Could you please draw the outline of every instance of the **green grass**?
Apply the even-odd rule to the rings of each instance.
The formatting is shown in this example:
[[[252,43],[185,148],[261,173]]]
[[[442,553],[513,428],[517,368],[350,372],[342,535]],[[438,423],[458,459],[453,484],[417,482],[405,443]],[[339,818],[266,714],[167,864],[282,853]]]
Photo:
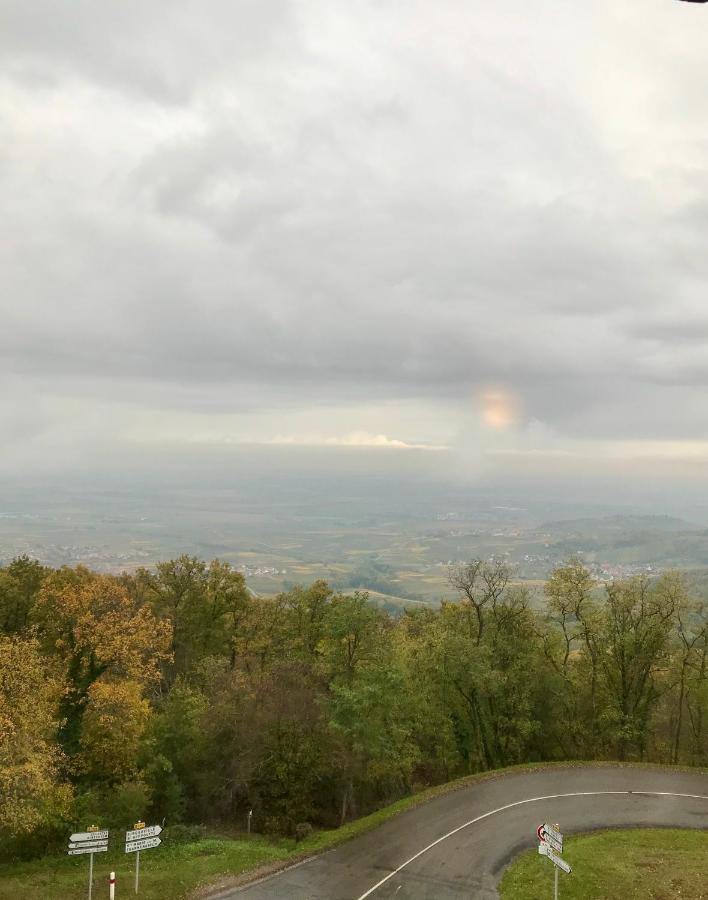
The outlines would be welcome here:
[[[187,897],[197,885],[282,860],[293,853],[294,842],[253,838],[249,840],[209,838],[172,847],[167,845],[142,853],[140,863],[140,897],[144,900],[176,900]],[[89,858],[60,856],[24,863],[0,864],[0,900],[44,900],[49,897],[65,900],[84,900],[87,896]],[[94,857],[94,898],[102,900],[108,896],[108,876],[111,869],[117,873],[117,897],[133,896],[134,856],[115,850]]]
[[[667,829],[605,830],[566,838],[562,857],[574,867],[571,875],[559,873],[560,884],[559,895],[562,900],[650,900],[706,900],[708,896],[708,832]],[[501,900],[536,900],[553,897],[553,865],[534,850],[521,855],[505,872],[500,887]]]
[[[253,834],[250,839],[215,836],[196,842],[171,845],[168,837],[162,847],[141,853],[141,897],[145,900],[184,900],[204,885],[222,882],[260,867],[278,867],[336,846],[383,823],[401,812],[424,803],[438,796],[507,774],[518,774],[555,766],[565,768],[583,765],[618,765],[614,763],[566,763],[532,763],[469,776],[413,794],[338,829],[317,832],[300,844],[288,839],[268,838]],[[60,897],[64,900],[81,900],[87,896],[88,858],[59,855],[23,863],[0,863],[0,900],[44,900],[48,897]],[[117,850],[95,856],[94,871],[94,899],[106,897],[108,871],[115,870],[118,881],[117,896],[127,896],[127,885],[132,886],[134,859]],[[551,863],[532,854],[514,864],[504,878],[511,878],[516,869],[527,865],[549,884]],[[656,897],[708,898],[708,888],[702,894],[587,894],[561,894],[565,897],[609,898]],[[508,900],[544,897],[546,892],[545,886],[541,893],[508,893]],[[708,836],[699,834],[704,839],[700,851],[706,859],[704,882],[708,882]],[[574,844],[582,839],[571,838],[567,843],[570,863],[574,864]],[[690,839],[692,832],[675,832]],[[582,840],[591,840],[601,835],[597,834]],[[658,767],[650,765],[642,766],[649,769]],[[569,879],[565,876],[564,889]]]

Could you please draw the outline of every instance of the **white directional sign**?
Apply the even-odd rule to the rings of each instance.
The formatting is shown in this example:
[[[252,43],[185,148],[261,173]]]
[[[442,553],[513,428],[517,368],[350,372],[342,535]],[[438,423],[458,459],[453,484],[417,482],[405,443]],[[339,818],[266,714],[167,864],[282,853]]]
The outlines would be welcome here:
[[[97,826],[92,826],[91,830],[72,834],[69,839],[67,854],[71,856],[78,855],[89,855],[88,900],[92,900],[93,878],[93,856],[97,853],[107,852],[109,832],[108,830],[99,830]]]
[[[558,854],[562,851],[563,843],[563,836],[558,825],[554,826],[545,823],[537,827],[536,831],[539,841],[538,850],[539,854],[547,857],[554,865],[554,899],[558,900],[559,874],[559,869],[567,874],[571,874],[572,870],[570,865]]]
[[[544,823],[543,827],[546,833],[547,834],[557,840],[562,841],[563,837],[562,833],[552,826],[547,823]]]
[[[159,846],[162,840],[158,837],[154,837],[141,840],[138,840],[126,843],[125,848],[125,853],[137,852]]]
[[[548,824],[545,823],[537,828],[537,833],[539,840],[548,844],[558,853],[562,853],[563,847],[563,835],[558,831]]]
[[[157,836],[161,833],[163,829],[160,825],[155,825],[153,826],[148,826],[141,829],[130,830],[126,832],[125,841],[129,842]]]
[[[68,855],[77,855],[107,852],[108,848],[106,844],[98,847],[80,846],[74,849],[70,849],[67,851]]]
[[[126,831],[125,836],[125,853],[135,853],[135,893],[138,894],[139,886],[140,855],[142,851],[157,847],[161,844],[161,840],[158,835],[162,832],[162,827],[158,825],[150,826],[145,826],[144,822],[140,821],[135,826],[133,830]]]
[[[70,842],[97,841],[95,840],[107,840],[110,832],[107,830],[100,831],[77,833],[72,834],[69,839]]]
[[[570,874],[572,870],[571,866],[564,860],[560,857],[555,854],[553,850],[549,847],[546,853],[547,857],[552,861],[555,866],[559,868],[566,873]]]
[[[71,835],[68,845],[68,855],[77,855],[106,852],[108,848],[108,830],[100,831],[79,833]]]
[[[562,847],[563,840],[563,836],[561,832],[557,830],[552,826],[544,822],[545,839],[551,844],[556,843],[560,844]]]
[[[69,849],[88,848],[104,847],[107,846],[107,840],[96,840],[92,841],[79,842],[75,843],[70,841],[68,845]]]

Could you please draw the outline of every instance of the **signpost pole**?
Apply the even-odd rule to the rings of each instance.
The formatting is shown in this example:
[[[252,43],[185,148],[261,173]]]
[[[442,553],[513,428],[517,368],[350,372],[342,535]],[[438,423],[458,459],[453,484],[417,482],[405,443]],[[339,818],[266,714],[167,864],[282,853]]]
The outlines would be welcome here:
[[[101,830],[96,826],[90,826],[86,832],[71,833],[68,844],[68,855],[73,856],[89,854],[89,869],[88,900],[92,900],[93,886],[93,859],[95,853],[107,852],[109,834],[108,830]]]
[[[536,833],[539,840],[538,850],[540,855],[546,856],[554,865],[554,900],[559,900],[559,867],[567,874],[571,874],[572,868],[560,855],[563,850],[563,837],[558,824],[552,826],[544,823],[537,828]]]
[[[136,896],[139,891],[140,853],[143,850],[148,850],[158,846],[162,843],[159,835],[162,831],[162,827],[158,825],[146,827],[144,822],[140,822],[135,825],[134,829],[126,831],[125,836],[125,853],[135,853],[135,878],[134,882],[135,892]]]
[[[558,900],[558,891],[559,877],[558,868],[554,866],[555,870],[554,891],[554,900]],[[554,824],[554,830],[560,834],[560,824]]]

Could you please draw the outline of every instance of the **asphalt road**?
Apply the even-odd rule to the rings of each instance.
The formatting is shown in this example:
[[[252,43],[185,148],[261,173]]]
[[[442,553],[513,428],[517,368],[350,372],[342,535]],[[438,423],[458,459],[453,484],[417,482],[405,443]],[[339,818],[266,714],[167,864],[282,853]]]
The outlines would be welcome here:
[[[449,793],[399,815],[375,829],[339,847],[250,886],[219,894],[221,900],[388,900],[459,900],[463,898],[497,899],[496,885],[506,864],[520,852],[537,844],[534,829],[543,822],[559,823],[564,834],[608,827],[682,827],[708,829],[708,776],[649,769],[584,767],[548,770],[504,776]]]

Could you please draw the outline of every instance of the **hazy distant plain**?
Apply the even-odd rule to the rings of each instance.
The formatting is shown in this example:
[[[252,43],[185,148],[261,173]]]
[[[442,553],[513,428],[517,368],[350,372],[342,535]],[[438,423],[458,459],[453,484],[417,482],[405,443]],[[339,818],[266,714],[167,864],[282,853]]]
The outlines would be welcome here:
[[[82,563],[100,571],[130,570],[185,553],[207,558],[219,557],[244,570],[250,587],[257,593],[273,594],[294,584],[324,578],[340,589],[368,588],[376,600],[394,606],[404,601],[435,602],[451,594],[447,579],[448,563],[478,557],[502,556],[513,566],[515,577],[536,586],[556,564],[578,553],[601,579],[672,567],[697,570],[708,566],[708,530],[699,508],[677,507],[676,492],[664,503],[651,498],[643,505],[615,490],[615,503],[598,495],[594,502],[542,483],[473,484],[437,478],[419,467],[397,469],[391,456],[377,467],[333,464],[331,457],[302,460],[295,467],[292,456],[282,453],[262,454],[258,463],[242,454],[214,457],[208,466],[167,459],[161,470],[138,466],[118,472],[75,472],[42,480],[12,480],[0,485],[0,562],[25,553],[53,566]]]

